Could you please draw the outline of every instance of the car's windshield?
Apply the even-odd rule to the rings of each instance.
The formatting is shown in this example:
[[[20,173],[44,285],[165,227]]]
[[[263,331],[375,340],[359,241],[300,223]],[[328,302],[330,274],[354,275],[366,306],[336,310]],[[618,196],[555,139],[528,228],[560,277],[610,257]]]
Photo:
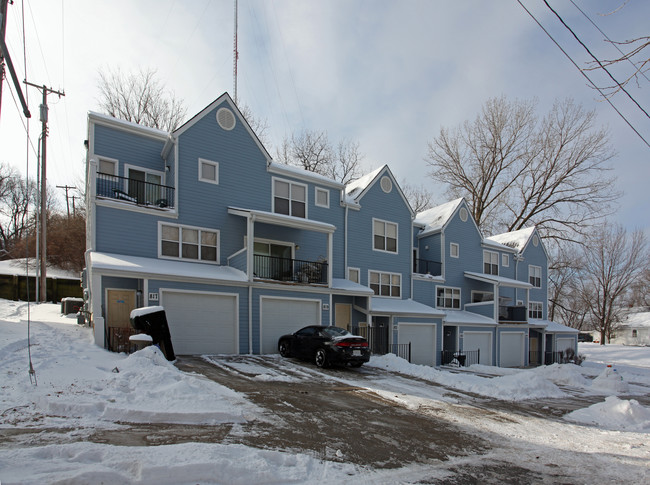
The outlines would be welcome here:
[[[324,329],[323,328],[323,333],[331,337],[339,337],[347,335],[351,335],[347,330],[337,327],[328,327]]]

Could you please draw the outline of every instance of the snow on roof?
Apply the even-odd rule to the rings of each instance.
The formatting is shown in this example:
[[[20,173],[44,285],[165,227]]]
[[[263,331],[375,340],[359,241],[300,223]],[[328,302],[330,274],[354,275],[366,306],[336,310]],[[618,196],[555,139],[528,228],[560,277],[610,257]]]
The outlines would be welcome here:
[[[486,238],[486,241],[492,241],[515,249],[519,252],[523,251],[532,234],[535,230],[535,226],[525,228],[520,230],[504,233]]]
[[[502,286],[518,288],[531,288],[533,287],[530,283],[518,280],[495,275],[465,271],[465,276],[475,280],[487,282],[498,285]]]
[[[280,171],[299,178],[312,180],[317,183],[321,183],[339,188],[343,188],[343,184],[340,183],[326,176],[294,166],[278,162],[271,161],[268,168],[272,171]]]
[[[24,276],[26,271],[25,258],[1,261],[0,262],[0,274]],[[80,278],[78,272],[64,270],[56,267],[47,266],[46,275],[48,278],[69,279],[79,280]],[[29,259],[29,276],[35,276],[36,272],[37,260],[33,259]]]
[[[621,323],[622,326],[631,327],[650,327],[650,312],[637,312],[635,313],[629,313]]]
[[[347,292],[354,292],[359,293],[365,295],[370,295],[374,294],[373,290],[367,287],[351,281],[347,279],[337,278],[332,278],[332,290],[341,290]]]
[[[488,325],[495,326],[496,322],[491,318],[475,313],[463,310],[450,310],[446,312],[445,323],[452,324],[479,325]]]
[[[545,332],[552,333],[557,333],[578,334],[579,332],[578,330],[566,326],[552,321],[544,320],[535,320],[529,323],[533,324],[538,325],[545,327]]]
[[[354,200],[370,185],[377,176],[387,165],[384,165],[363,176],[358,179],[347,184],[345,188],[345,193]]]
[[[130,316],[131,319],[141,316],[159,312],[164,310],[165,309],[161,306],[147,306],[149,307],[145,307],[137,308],[131,311]]]
[[[437,317],[442,317],[446,314],[442,311],[441,311],[410,299],[406,299],[402,300],[393,298],[373,297],[371,301],[371,313],[377,314],[380,313],[399,314],[426,315]]]
[[[459,198],[454,200],[427,210],[419,213],[415,216],[414,224],[425,227],[421,233],[422,234],[433,232],[439,230],[446,224],[453,215],[460,204],[465,199]]]
[[[138,130],[143,132],[147,132],[157,137],[162,137],[167,138],[170,134],[169,132],[162,130],[142,125],[137,123],[124,120],[108,115],[96,112],[90,111],[88,113],[89,119],[92,118],[96,120],[104,121],[109,123],[123,126],[125,128]]]
[[[209,280],[219,280],[244,282],[248,280],[245,273],[232,267],[209,264],[205,264],[149,258],[97,252],[90,252],[90,265],[93,270],[129,273],[160,276],[169,276],[177,278],[193,278]]]

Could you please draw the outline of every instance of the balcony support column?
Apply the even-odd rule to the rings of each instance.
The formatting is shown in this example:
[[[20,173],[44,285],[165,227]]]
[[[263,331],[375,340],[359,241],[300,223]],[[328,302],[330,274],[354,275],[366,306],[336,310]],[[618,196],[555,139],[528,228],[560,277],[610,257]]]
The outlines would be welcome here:
[[[332,285],[333,267],[333,232],[327,233],[328,255],[327,262],[328,260],[327,275],[327,285],[330,289]]]

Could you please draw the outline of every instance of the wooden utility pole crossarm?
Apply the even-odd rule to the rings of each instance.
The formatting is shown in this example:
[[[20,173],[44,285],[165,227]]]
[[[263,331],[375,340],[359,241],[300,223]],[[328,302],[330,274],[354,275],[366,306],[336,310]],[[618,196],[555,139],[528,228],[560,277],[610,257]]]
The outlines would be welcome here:
[[[40,109],[40,120],[42,123],[41,148],[41,169],[40,210],[40,224],[41,228],[40,245],[40,295],[38,295],[38,300],[43,302],[47,301],[47,281],[46,277],[47,273],[46,266],[47,255],[46,250],[46,236],[47,202],[46,163],[47,155],[46,144],[48,129],[48,116],[47,95],[51,93],[56,94],[60,97],[65,96],[65,92],[61,92],[48,88],[44,85],[40,86],[27,81],[23,81],[26,85],[34,87],[42,91],[43,99]]]

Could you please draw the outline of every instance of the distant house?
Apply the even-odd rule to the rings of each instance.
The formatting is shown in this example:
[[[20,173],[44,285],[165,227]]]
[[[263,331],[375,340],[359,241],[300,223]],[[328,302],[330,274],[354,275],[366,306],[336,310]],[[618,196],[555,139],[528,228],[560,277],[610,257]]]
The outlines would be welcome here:
[[[650,312],[629,312],[616,330],[610,341],[613,344],[617,344],[639,346],[650,346]]]
[[[131,309],[158,304],[165,308],[176,354],[276,354],[278,337],[310,324],[336,325],[368,337],[374,353],[397,353],[423,365],[443,365],[462,354],[468,363],[520,367],[551,362],[555,352],[576,346],[577,332],[547,321],[547,256],[535,229],[487,238],[480,233],[463,198],[415,215],[387,164],[345,186],[326,177],[274,162],[228,94],[224,94],[171,134],[91,112],[88,117],[87,192],[87,274],[85,279],[97,344],[114,350],[113,337],[128,330]]]

